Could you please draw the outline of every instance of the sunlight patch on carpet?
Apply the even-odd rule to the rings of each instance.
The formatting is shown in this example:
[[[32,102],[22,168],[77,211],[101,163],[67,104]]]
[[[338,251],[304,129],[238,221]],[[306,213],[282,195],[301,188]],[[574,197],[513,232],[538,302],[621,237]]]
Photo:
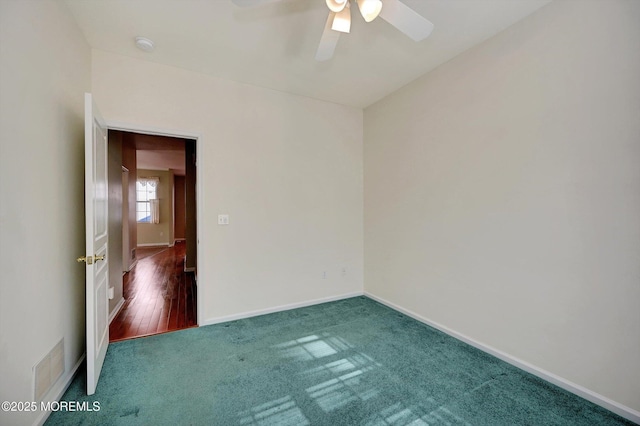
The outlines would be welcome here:
[[[241,414],[240,425],[247,425],[272,426],[290,426],[298,425],[303,426],[311,424],[299,408],[296,405],[291,396],[286,396],[254,407],[242,413]]]

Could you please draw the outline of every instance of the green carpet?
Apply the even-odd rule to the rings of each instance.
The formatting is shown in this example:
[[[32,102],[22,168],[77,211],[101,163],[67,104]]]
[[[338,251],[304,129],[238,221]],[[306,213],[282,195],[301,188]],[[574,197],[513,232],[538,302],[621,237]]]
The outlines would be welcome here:
[[[350,299],[215,325],[111,344],[108,351],[96,394],[86,397],[84,374],[79,374],[63,397],[64,401],[99,401],[99,412],[53,412],[46,425],[405,425],[431,424],[438,425],[612,425],[633,424],[610,412],[406,316],[363,296]]]

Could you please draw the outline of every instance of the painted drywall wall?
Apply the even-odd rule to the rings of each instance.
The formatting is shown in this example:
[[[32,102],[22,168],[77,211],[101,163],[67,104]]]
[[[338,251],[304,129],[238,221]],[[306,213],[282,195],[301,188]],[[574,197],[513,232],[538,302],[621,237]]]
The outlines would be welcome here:
[[[109,287],[113,289],[113,297],[109,301],[109,312],[110,316],[123,300],[123,235],[123,197],[122,174],[122,132],[109,132],[108,137],[108,229],[108,247]]]
[[[197,252],[198,248],[197,239],[197,196],[196,192],[197,186],[197,175],[196,140],[185,140],[185,156],[186,160],[185,179],[185,200],[186,204],[185,219],[186,248],[185,265],[186,270],[195,272],[197,278]],[[208,216],[203,216],[203,221]]]
[[[177,240],[184,240],[186,235],[185,231],[186,221],[186,200],[185,191],[186,189],[185,176],[174,175],[174,238]]]
[[[363,290],[362,275],[363,188],[362,183],[362,110],[228,81],[159,64],[93,50],[92,91],[104,117],[110,121],[200,134],[197,147],[198,183],[197,203],[200,214],[198,218],[198,296],[201,307],[198,314],[206,321],[217,321],[228,316],[358,292]],[[230,214],[230,225],[217,225],[217,214]]]
[[[169,188],[168,200],[169,202],[167,208],[168,208],[171,220],[168,224],[169,230],[169,245],[172,246],[175,241],[175,187],[174,170],[169,170],[169,180],[168,184]]]
[[[134,135],[127,132],[122,132],[122,158],[123,166],[129,170],[128,177],[128,193],[126,194],[127,202],[127,212],[122,214],[127,216],[128,224],[128,243],[127,250],[129,254],[127,259],[123,259],[125,271],[129,271],[136,263],[137,231],[137,225],[135,208],[136,198],[136,188],[137,170],[136,166],[137,160],[137,152],[135,146]]]
[[[34,399],[32,367],[46,355],[60,339],[64,338],[65,372],[46,399],[56,397],[84,352],[84,266],[74,259],[84,254],[84,93],[90,90],[91,55],[89,47],[70,13],[62,2],[0,1],[0,199],[0,268],[2,272],[0,285],[0,401],[30,401]],[[39,412],[13,413],[0,411],[0,425],[33,424],[43,414]]]
[[[559,376],[635,410],[640,409],[640,166],[640,1],[557,1],[365,110],[365,290],[437,323]]]
[[[159,204],[160,220],[158,224],[146,223],[137,223],[137,242],[138,246],[166,245],[168,246],[173,244],[173,177],[173,173],[168,171],[137,169],[137,178],[154,177],[159,177],[159,185],[157,191],[157,196],[159,200]]]

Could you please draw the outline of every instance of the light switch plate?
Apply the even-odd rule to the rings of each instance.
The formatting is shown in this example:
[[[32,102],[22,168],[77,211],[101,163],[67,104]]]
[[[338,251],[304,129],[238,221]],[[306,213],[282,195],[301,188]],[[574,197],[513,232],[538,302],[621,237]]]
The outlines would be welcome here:
[[[218,225],[228,225],[229,223],[229,215],[227,214],[219,214],[218,217]]]

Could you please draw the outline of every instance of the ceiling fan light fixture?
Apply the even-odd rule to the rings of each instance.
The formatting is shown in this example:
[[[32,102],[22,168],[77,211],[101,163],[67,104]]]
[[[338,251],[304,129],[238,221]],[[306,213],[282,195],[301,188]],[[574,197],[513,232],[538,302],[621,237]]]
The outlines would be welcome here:
[[[350,32],[351,19],[350,8],[347,2],[347,6],[339,12],[335,14],[335,16],[331,28],[332,30],[341,32],[346,33]]]
[[[382,8],[382,4],[381,0],[357,0],[358,7],[362,16],[366,22],[370,22],[374,20],[380,13]]]
[[[343,11],[346,7],[348,3],[349,0],[326,0],[326,3],[328,7],[332,12],[336,12],[337,13]]]

